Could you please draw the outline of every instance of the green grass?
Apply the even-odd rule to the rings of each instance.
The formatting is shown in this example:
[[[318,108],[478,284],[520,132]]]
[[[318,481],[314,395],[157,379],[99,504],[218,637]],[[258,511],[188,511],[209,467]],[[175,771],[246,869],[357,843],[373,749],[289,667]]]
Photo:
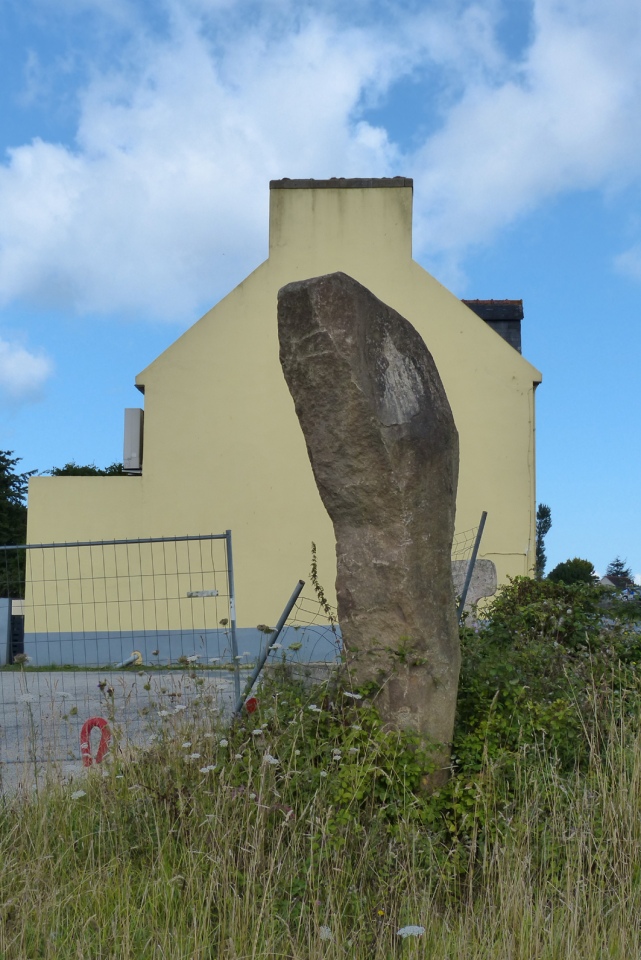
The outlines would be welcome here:
[[[231,729],[216,728],[204,717],[170,717],[149,749],[133,755],[113,752],[110,762],[65,786],[54,779],[35,795],[7,800],[0,811],[0,957],[60,960],[254,958],[433,958],[439,960],[544,960],[629,958],[641,955],[641,736],[634,719],[620,713],[616,696],[585,733],[587,759],[579,770],[568,769],[540,743],[525,743],[505,762],[489,761],[467,781],[460,770],[450,789],[434,799],[419,796],[412,787],[411,745],[383,732],[367,700],[343,702],[336,690],[314,691],[318,709],[312,710],[300,689],[273,689],[262,694],[260,711]],[[425,928],[421,936],[401,938],[397,931],[408,924]]]

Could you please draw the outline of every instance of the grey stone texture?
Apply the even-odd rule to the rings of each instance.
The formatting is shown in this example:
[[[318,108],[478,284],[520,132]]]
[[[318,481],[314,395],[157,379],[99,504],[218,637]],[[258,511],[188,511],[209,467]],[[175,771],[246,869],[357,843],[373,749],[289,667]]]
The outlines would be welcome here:
[[[281,363],[301,425],[319,492],[332,520],[336,538],[338,615],[352,684],[360,685],[373,681],[378,685],[377,706],[390,726],[417,731],[424,740],[441,746],[436,752],[445,767],[453,730],[460,657],[451,564],[458,468],[458,436],[449,404],[432,356],[411,324],[360,284],[341,272],[289,284],[278,292],[278,321]]]
[[[477,559],[474,568],[465,604],[465,610],[472,610],[481,599],[492,596],[497,592],[497,574],[496,567],[493,561],[485,559]],[[463,590],[468,564],[466,560],[452,561],[452,572],[455,595],[460,596]]]

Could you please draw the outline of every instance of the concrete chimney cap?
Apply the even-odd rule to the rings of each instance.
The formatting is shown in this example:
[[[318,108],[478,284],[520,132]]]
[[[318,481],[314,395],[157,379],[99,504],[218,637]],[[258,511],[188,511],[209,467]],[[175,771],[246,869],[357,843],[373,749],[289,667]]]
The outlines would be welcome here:
[[[390,178],[350,178],[310,179],[295,179],[285,178],[270,181],[270,190],[277,189],[349,189],[413,187],[413,179],[398,176]]]

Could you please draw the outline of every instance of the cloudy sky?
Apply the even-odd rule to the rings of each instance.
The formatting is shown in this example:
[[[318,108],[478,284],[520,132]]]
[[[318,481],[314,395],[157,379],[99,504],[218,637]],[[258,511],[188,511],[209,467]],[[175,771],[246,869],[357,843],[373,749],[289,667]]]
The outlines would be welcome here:
[[[0,12],[0,448],[14,450],[24,469],[44,470],[72,459],[103,465],[122,458],[122,408],[141,404],[133,376],[266,257],[269,178],[406,175],[415,179],[415,258],[462,298],[524,298],[523,354],[545,374],[538,396],[538,498],[552,507],[553,527],[548,539],[549,566],[576,555],[590,559],[601,572],[617,553],[641,573],[641,429],[639,371],[641,346],[641,6],[637,0],[353,0],[348,4],[327,0],[3,0]]]

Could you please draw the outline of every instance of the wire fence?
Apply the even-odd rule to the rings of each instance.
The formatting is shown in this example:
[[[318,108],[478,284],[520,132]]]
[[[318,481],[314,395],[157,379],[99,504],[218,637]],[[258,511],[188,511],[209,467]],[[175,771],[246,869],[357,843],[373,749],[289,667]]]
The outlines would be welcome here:
[[[100,730],[86,727],[97,718],[107,723],[120,748],[143,745],[158,734],[159,728],[186,715],[230,714],[247,684],[251,668],[260,663],[274,633],[268,623],[241,629],[236,627],[231,532],[219,535],[36,545],[0,549],[0,772],[15,783],[19,766],[32,773],[53,763],[63,775],[91,762]],[[284,667],[294,677],[315,683],[328,678],[341,656],[342,642],[335,610],[308,590],[299,594],[266,658],[265,674]],[[468,566],[478,534],[477,526],[455,536],[452,563]]]
[[[96,717],[109,720],[110,731],[124,742],[142,743],[163,718],[190,708],[222,710],[240,686],[240,656],[237,649],[231,533],[215,535],[2,548],[4,576],[0,593],[0,702],[0,764],[86,762],[81,745],[86,722]]]

